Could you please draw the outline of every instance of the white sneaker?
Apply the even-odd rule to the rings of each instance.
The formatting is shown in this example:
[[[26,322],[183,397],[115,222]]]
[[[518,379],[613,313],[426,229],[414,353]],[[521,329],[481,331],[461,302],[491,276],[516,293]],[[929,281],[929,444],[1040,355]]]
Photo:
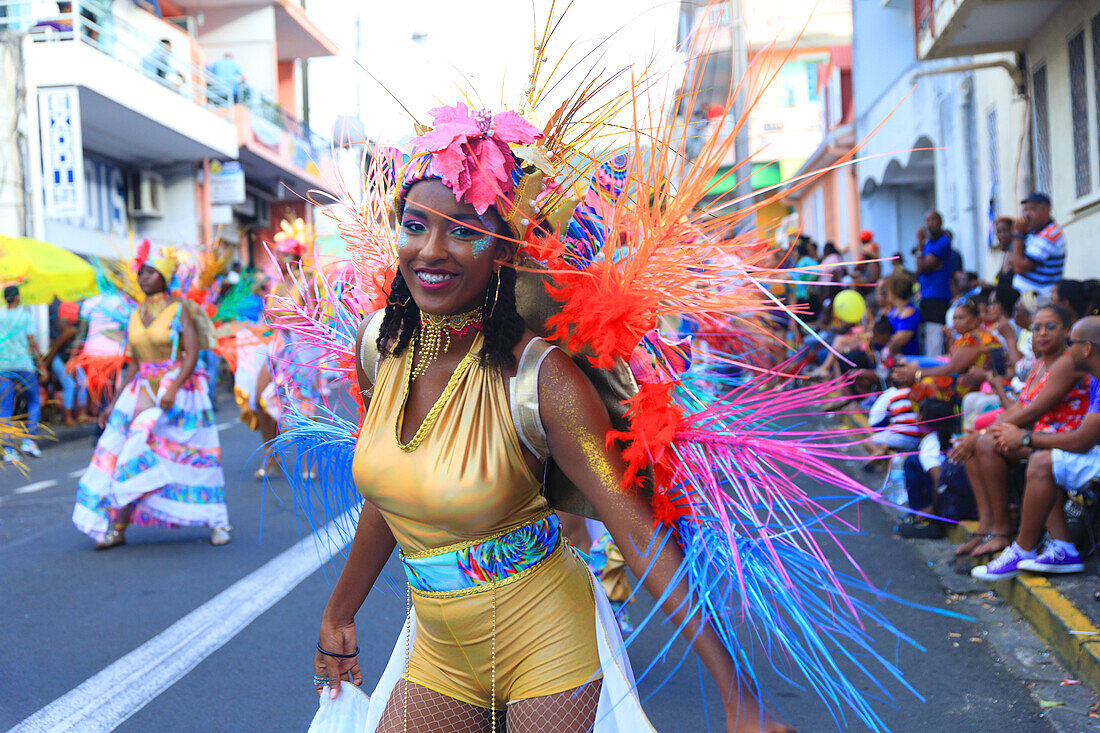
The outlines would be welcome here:
[[[219,546],[227,544],[231,539],[228,527],[216,527],[212,529],[211,538],[211,544],[215,546]]]
[[[12,463],[17,461],[18,457],[16,453],[13,448],[6,447],[3,449],[2,458],[3,462],[8,463]]]
[[[41,457],[41,452],[34,440],[29,438],[22,441],[20,449],[23,453],[35,457]]]

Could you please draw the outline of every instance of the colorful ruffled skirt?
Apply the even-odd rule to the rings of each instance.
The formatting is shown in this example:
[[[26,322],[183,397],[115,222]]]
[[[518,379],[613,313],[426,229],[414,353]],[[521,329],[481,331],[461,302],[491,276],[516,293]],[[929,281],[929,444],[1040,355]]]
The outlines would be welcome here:
[[[122,392],[109,417],[105,431],[98,442],[91,464],[79,483],[73,521],[78,529],[101,542],[115,517],[127,506],[132,506],[130,525],[174,528],[184,526],[228,527],[228,518],[224,495],[225,482],[221,465],[220,446],[205,374],[197,369],[177,392],[174,404],[168,411],[159,408],[159,401],[180,370],[176,362],[143,363],[137,376]]]

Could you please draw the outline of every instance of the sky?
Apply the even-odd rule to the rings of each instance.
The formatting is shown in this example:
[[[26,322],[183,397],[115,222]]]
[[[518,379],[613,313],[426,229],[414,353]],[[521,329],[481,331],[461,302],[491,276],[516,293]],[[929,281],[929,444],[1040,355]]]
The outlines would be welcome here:
[[[360,5],[360,61],[377,81],[361,70],[353,71],[348,59],[317,60],[311,64],[311,114],[316,129],[326,130],[337,114],[355,115],[358,106],[368,134],[375,140],[393,142],[411,134],[413,122],[402,103],[423,123],[430,123],[429,108],[462,101],[464,91],[479,105],[492,109],[517,108],[531,68],[533,48],[551,4],[550,0],[370,0]],[[632,66],[654,65],[667,72],[678,68],[679,59],[675,51],[679,0],[575,0],[559,26],[546,53],[552,60],[567,52],[566,59],[576,61],[611,37],[584,65],[615,71]],[[348,12],[349,4],[340,0],[311,0],[308,11],[350,58],[355,49],[355,24]],[[570,3],[559,0],[556,5],[557,15]],[[541,109],[543,115],[551,113],[556,103]],[[620,83],[629,84],[629,74]]]

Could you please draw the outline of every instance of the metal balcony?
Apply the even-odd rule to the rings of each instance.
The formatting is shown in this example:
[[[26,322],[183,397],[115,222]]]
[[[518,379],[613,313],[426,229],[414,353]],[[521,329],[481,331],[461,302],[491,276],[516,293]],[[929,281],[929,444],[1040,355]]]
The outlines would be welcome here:
[[[1066,0],[913,0],[914,28],[917,58],[930,59],[975,55],[983,53],[1023,51],[1027,42]]]

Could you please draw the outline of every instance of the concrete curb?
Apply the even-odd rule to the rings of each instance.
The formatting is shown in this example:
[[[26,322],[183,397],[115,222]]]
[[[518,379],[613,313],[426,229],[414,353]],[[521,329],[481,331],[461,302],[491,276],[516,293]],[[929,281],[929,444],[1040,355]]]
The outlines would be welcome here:
[[[1094,690],[1100,691],[1100,628],[1069,599],[1060,593],[1045,576],[1024,573],[1013,579],[989,583],[990,588],[1031,625],[1037,634],[1054,652],[1071,673]],[[965,523],[951,526],[947,534],[949,540],[956,544],[966,540],[967,532],[977,523]]]
[[[1030,624],[1037,634],[1054,652],[1071,673],[1095,691],[1100,692],[1100,628],[1069,599],[1059,592],[1045,576],[1025,574],[1012,579],[988,584],[990,588]],[[947,539],[956,545],[966,540],[967,534],[978,526],[976,522],[965,522],[947,526]],[[865,416],[858,414],[847,414],[842,417],[852,429],[868,429]]]

